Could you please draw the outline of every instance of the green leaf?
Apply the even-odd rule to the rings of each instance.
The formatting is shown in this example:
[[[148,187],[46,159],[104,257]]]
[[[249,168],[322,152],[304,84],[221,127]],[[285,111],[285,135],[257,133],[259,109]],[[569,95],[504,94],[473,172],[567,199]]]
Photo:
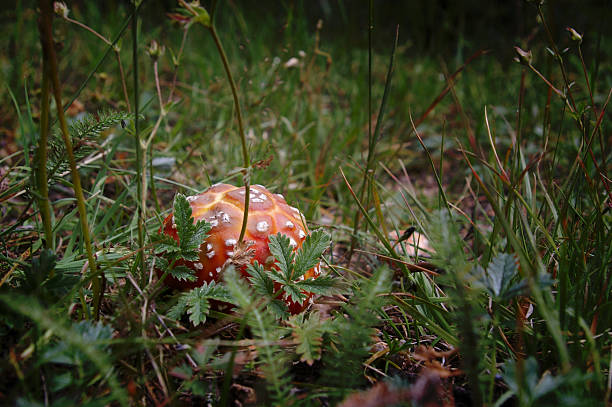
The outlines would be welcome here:
[[[180,251],[180,247],[177,241],[171,236],[162,232],[153,235],[151,240],[154,244],[154,254],[166,254],[178,252]]]
[[[206,239],[211,228],[211,225],[207,222],[202,220],[198,220],[195,224],[191,230],[192,233],[186,241],[184,245],[185,249],[193,250],[197,251],[204,240]]]
[[[273,299],[275,300],[270,301],[267,306],[269,311],[270,311],[277,317],[281,319],[285,319],[290,315],[289,313],[287,304],[283,301],[278,299]]]
[[[155,245],[154,253],[158,255],[163,255],[163,257],[158,257],[162,270],[167,270],[170,264],[174,264],[176,260],[180,259],[193,262],[199,262],[199,248],[207,237],[211,227],[209,223],[203,220],[199,220],[196,222],[192,216],[192,210],[189,202],[184,195],[179,193],[175,195],[172,222],[175,226],[178,234],[178,243],[172,236],[161,233],[154,235],[153,241]],[[195,281],[194,273],[185,266],[176,266],[169,272],[176,278],[182,280]]]
[[[195,326],[202,324],[206,321],[210,308],[209,300],[212,299],[227,302],[231,300],[230,295],[224,287],[213,282],[208,283],[204,282],[202,286],[194,288],[180,295],[176,304],[168,310],[167,315],[171,318],[179,320],[186,312],[189,317],[190,322]]]
[[[224,280],[230,293],[241,310],[247,323],[251,329],[254,337],[260,340],[264,344],[258,348],[258,358],[263,362],[262,371],[268,383],[268,387],[273,397],[274,404],[282,405],[289,397],[290,382],[291,378],[288,367],[287,352],[274,343],[284,335],[284,330],[276,324],[270,308],[264,308],[260,306],[261,300],[250,286],[239,276],[234,267],[228,267],[224,273]]]
[[[187,305],[187,313],[189,317],[190,322],[195,326],[205,322],[209,311],[210,311],[210,304],[206,296],[200,296],[199,293],[195,293]],[[198,288],[195,288],[192,292],[197,292]]]
[[[274,282],[267,274],[265,270],[261,264],[257,260],[247,266],[247,271],[249,275],[248,279],[257,294],[265,296],[274,296]]]
[[[290,282],[282,286],[283,291],[290,297],[292,301],[299,303],[302,303],[307,297],[305,293],[303,291],[296,283]]]
[[[269,299],[268,309],[279,318],[284,319],[289,315],[287,306],[285,302],[276,298],[277,294],[274,290],[274,281],[262,265],[255,261],[254,263],[247,266],[247,271],[249,275],[248,279],[256,294],[258,294]],[[277,277],[281,274],[276,273]],[[286,280],[282,279],[283,283]]]
[[[320,359],[322,350],[323,334],[328,328],[322,323],[318,312],[312,312],[307,320],[304,314],[299,314],[290,318],[289,323],[292,328],[292,335],[297,344],[296,351],[300,356],[300,360],[307,363],[308,365],[312,365],[314,361]]]
[[[173,319],[178,320],[181,318],[185,311],[187,307],[187,306],[186,302],[181,299],[183,298],[179,298],[178,302],[168,310],[166,314],[169,318]]]
[[[178,265],[171,269],[170,270],[170,275],[175,278],[182,281],[193,281],[197,280],[197,278],[194,273],[194,271],[187,267],[183,265]]]
[[[295,260],[295,269],[293,279],[297,279],[319,263],[319,259],[323,253],[328,247],[330,243],[330,239],[329,235],[319,228],[307,236],[302,246],[297,252]]]
[[[301,289],[318,294],[325,295],[329,295],[343,292],[345,290],[338,283],[337,279],[329,276],[322,276],[315,279],[314,278],[310,278],[297,282],[297,286]]]
[[[287,279],[284,275],[280,273],[276,270],[270,270],[267,272],[270,279],[277,283],[281,284],[282,285],[289,284],[293,281],[289,279]]]
[[[198,251],[191,250],[189,251],[182,251],[178,254],[178,258],[193,262],[197,262],[200,260]]]
[[[292,278],[294,254],[293,249],[290,244],[290,239],[286,235],[278,234],[269,236],[269,249],[277,261],[276,263],[280,269],[285,278],[289,280]]]
[[[178,193],[175,197],[174,202],[174,208],[172,222],[176,225],[179,241],[179,245],[186,256],[186,252],[198,251],[200,246],[207,237],[207,233],[211,227],[209,223],[203,220],[194,221],[190,204],[183,194]]]
[[[493,258],[485,270],[480,266],[475,267],[472,271],[472,276],[476,279],[475,285],[484,289],[492,298],[500,300],[507,300],[517,295],[528,287],[525,280],[513,281],[518,274],[518,268],[517,259],[512,255],[502,253]]]

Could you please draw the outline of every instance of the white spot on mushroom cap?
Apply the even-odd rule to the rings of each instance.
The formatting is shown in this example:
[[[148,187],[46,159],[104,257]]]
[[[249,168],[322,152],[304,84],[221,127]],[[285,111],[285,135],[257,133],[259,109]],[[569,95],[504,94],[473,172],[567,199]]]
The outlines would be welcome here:
[[[267,200],[267,196],[266,195],[262,193],[262,194],[259,195],[259,198],[264,201]]]
[[[234,255],[234,252],[232,251],[227,251],[227,256],[230,257]]]
[[[289,221],[287,221],[285,225],[287,228],[292,229],[294,228],[294,226],[293,222]]]
[[[300,229],[298,231],[298,235],[300,239],[304,239],[306,235],[304,231]]]
[[[186,200],[190,202],[191,202],[197,199],[198,197],[198,195],[192,195],[194,196],[190,196],[186,197]]]
[[[231,218],[230,217],[227,213],[222,213],[222,218],[221,218],[223,223],[230,223]]]
[[[214,270],[218,273],[221,271],[221,267],[218,267]]]
[[[215,251],[213,250],[207,253],[206,254],[206,255],[209,259],[213,257],[215,255]]]
[[[211,243],[207,243],[206,247],[207,251],[213,250],[212,249],[213,247]]]
[[[281,194],[278,193],[274,195],[278,196],[277,197],[283,200],[285,200],[284,196]]]
[[[258,232],[265,232],[269,229],[269,225],[267,221],[264,220],[257,223],[256,228]]]
[[[228,247],[234,247],[237,242],[237,240],[235,239],[228,239],[225,241],[225,245]]]
[[[209,222],[211,225],[211,227],[216,227],[218,224],[218,220],[213,218],[211,218]]]
[[[263,201],[262,199],[258,198],[252,198],[251,201],[255,203],[262,203]]]
[[[194,267],[199,270],[202,270],[203,268],[203,267],[202,263],[198,262],[196,263],[194,263]]]
[[[289,241],[290,246],[295,248],[296,246],[297,248],[297,245],[296,241],[292,238],[290,238],[290,243]]]

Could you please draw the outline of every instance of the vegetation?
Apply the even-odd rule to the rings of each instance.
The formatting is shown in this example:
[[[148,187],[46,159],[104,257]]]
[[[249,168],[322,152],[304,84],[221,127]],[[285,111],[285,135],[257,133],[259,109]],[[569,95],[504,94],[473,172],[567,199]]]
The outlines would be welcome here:
[[[589,18],[575,4],[545,5],[536,0],[500,8],[505,13],[517,8],[528,17],[521,32],[494,39],[503,49],[471,48],[475,38],[463,35],[472,2],[448,8],[449,17],[428,41],[410,28],[382,23],[394,5],[373,2],[355,14],[341,1],[325,21],[311,18],[311,9],[297,0],[278,3],[270,13],[234,2],[173,3],[167,14],[161,2],[119,3],[104,12],[95,2],[55,3],[18,2],[0,29],[9,52],[0,56],[2,139],[0,143],[0,343],[0,404],[25,406],[102,405],[482,405],[493,406],[604,405],[611,403],[612,329],[612,260],[609,103],[612,96],[611,50],[604,23],[580,27],[553,18],[574,16],[582,23],[610,11],[608,5],[587,7]],[[165,275],[192,281],[192,270],[174,263],[193,259],[211,227],[205,220],[194,223],[187,198],[217,182],[264,185],[303,211],[313,232],[296,254],[282,234],[269,239],[275,266],[251,264],[247,281],[229,264],[222,279],[182,293],[164,286]],[[315,304],[305,313],[290,316],[279,295],[303,300],[303,290],[316,293]],[[159,233],[163,218],[174,210],[180,242]],[[456,42],[436,50],[452,34],[452,21],[464,21]],[[323,277],[295,281],[320,260]],[[357,35],[347,47],[337,27]],[[425,16],[423,36],[435,28]],[[499,23],[493,13],[482,12],[493,24]],[[407,6],[396,6],[398,22]]]

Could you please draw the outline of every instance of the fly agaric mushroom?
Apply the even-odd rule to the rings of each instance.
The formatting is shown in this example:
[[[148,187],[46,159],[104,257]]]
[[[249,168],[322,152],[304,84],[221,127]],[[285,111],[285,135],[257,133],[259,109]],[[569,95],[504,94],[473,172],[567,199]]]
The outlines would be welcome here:
[[[205,282],[218,281],[222,279],[221,273],[226,262],[234,257],[243,221],[245,194],[245,187],[237,187],[226,184],[217,184],[198,195],[188,197],[194,221],[205,220],[212,225],[209,235],[200,247],[199,262],[181,261],[176,265],[184,265],[193,270],[197,278],[197,281],[181,281],[169,275],[164,281],[168,286],[178,289],[189,289],[200,286]],[[270,236],[279,233],[286,235],[295,251],[301,246],[309,232],[302,219],[302,215],[297,208],[289,206],[282,195],[269,192],[266,188],[260,185],[250,186],[250,198],[247,225],[243,241],[251,243],[249,249],[254,251],[250,262],[258,261],[261,265],[269,265],[274,261],[268,245]],[[305,310],[312,298],[313,293],[307,293],[307,298],[301,303],[293,302],[290,297],[284,300],[293,315]],[[163,232],[178,241],[178,235],[172,220],[173,216],[171,213],[163,222]],[[316,278],[321,273],[319,264],[306,272],[302,278]],[[248,277],[246,264],[238,267],[244,277]]]

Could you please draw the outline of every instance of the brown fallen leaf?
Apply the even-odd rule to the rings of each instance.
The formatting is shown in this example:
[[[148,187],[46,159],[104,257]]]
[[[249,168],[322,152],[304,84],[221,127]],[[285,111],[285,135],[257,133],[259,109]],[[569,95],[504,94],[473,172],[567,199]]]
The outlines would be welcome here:
[[[413,402],[421,406],[428,407],[450,407],[454,406],[453,400],[446,397],[447,392],[443,387],[440,377],[436,372],[428,370],[424,370],[414,385],[408,388],[402,387],[397,387],[385,382],[380,382],[367,390],[349,395],[338,407],[383,407],[405,402]]]

